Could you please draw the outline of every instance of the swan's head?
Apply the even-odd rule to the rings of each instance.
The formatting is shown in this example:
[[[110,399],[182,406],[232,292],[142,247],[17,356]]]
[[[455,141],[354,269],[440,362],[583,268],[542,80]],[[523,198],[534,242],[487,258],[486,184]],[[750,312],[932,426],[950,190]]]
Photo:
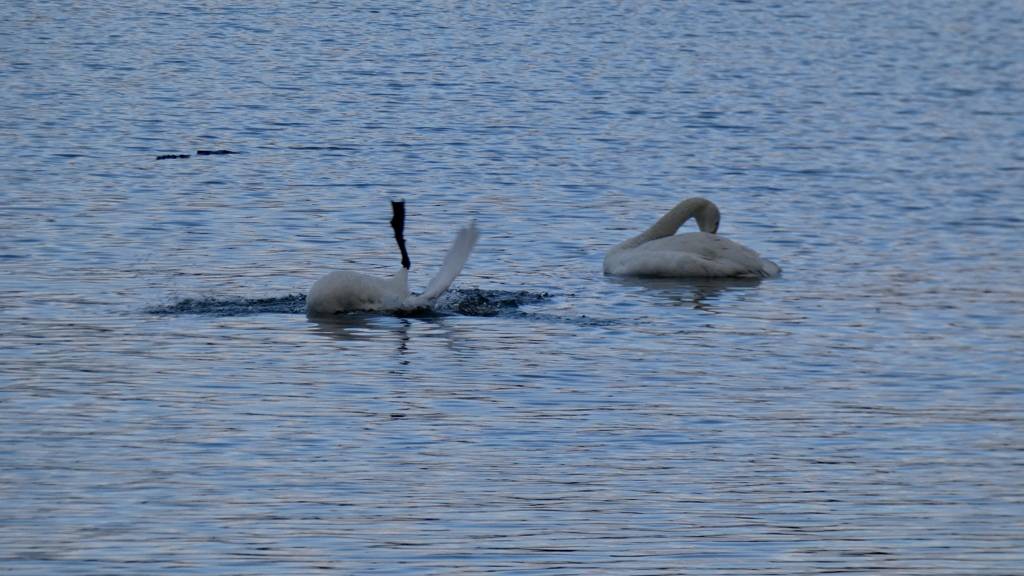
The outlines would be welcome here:
[[[718,208],[713,202],[705,200],[703,204],[697,211],[694,216],[701,231],[716,235],[720,222],[720,213]]]

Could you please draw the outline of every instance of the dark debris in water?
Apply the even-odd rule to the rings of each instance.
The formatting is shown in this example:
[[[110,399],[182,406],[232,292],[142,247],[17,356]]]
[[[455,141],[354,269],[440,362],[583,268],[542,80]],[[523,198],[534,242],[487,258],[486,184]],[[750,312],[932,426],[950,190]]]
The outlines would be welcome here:
[[[197,150],[195,154],[200,156],[213,155],[221,155],[238,154],[238,152],[227,150]],[[192,156],[188,154],[166,154],[164,155],[158,155],[155,160],[182,159],[187,159]]]

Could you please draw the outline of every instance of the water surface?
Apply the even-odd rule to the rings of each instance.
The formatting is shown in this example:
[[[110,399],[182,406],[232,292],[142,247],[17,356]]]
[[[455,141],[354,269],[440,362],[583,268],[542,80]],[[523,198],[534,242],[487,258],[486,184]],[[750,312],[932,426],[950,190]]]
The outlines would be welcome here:
[[[159,2],[138,6],[107,0],[72,6],[14,3],[0,8],[0,480],[0,567],[21,574],[501,573],[506,574],[1012,574],[1024,563],[1022,339],[1024,167],[1020,41],[1024,12],[1018,3],[883,2],[771,5],[750,2],[304,3],[263,1],[234,7]],[[715,200],[724,214],[720,232],[782,265],[782,277],[754,282],[613,279],[600,274],[605,250],[646,227],[678,201],[696,194]],[[324,272],[348,267],[383,275],[398,267],[387,200],[406,198],[413,288],[424,288],[460,223],[475,217],[485,234],[464,273],[432,313],[402,317],[356,314],[318,324],[302,314],[305,291]]]

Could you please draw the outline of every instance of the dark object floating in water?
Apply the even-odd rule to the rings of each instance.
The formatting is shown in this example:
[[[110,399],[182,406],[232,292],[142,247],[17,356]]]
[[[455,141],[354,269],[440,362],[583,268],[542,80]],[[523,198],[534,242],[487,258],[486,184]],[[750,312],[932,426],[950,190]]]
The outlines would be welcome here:
[[[206,155],[219,155],[238,154],[238,152],[227,150],[197,150],[196,154],[201,156]],[[167,155],[160,155],[156,157],[157,160],[176,159],[186,159],[191,157],[187,154],[169,154]]]

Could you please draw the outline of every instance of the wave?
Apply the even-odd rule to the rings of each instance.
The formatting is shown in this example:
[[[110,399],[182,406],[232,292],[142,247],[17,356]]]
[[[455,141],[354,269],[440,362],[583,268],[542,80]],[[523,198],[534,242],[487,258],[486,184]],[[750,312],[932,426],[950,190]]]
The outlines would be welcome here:
[[[458,288],[447,291],[441,295],[432,307],[414,311],[392,314],[402,316],[422,316],[454,314],[468,316],[497,316],[505,314],[517,313],[521,306],[543,302],[550,297],[547,293],[538,293],[526,291],[512,291],[469,289]],[[225,297],[186,298],[175,303],[147,308],[145,313],[170,316],[189,315],[222,316],[239,316],[261,314],[305,314],[306,297],[303,293],[277,297],[259,298]]]
[[[447,291],[440,296],[434,304],[433,310],[440,313],[452,313],[467,316],[496,316],[518,311],[521,306],[540,303],[550,298],[549,293],[537,293],[526,291],[512,291],[467,289],[455,288]]]
[[[193,298],[186,298],[172,304],[150,307],[144,311],[150,314],[174,316],[184,315],[237,316],[276,313],[305,313],[305,295],[298,294],[279,297],[257,298],[230,297],[222,298],[213,297]]]

